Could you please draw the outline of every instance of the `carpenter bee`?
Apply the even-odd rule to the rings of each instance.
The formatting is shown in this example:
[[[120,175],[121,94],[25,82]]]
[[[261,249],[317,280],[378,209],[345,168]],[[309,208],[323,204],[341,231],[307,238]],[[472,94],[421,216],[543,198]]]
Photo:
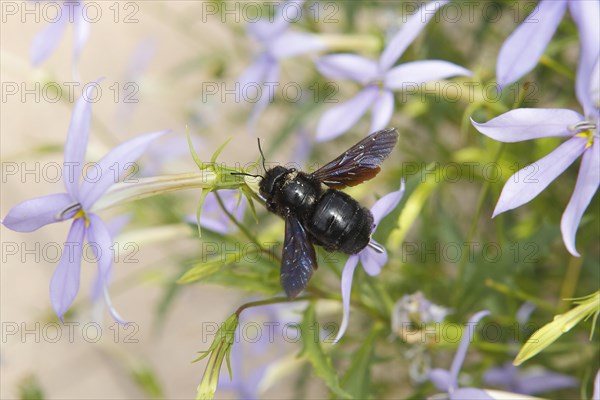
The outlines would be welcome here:
[[[379,252],[384,251],[370,240],[374,225],[372,213],[347,194],[338,190],[350,186],[355,186],[376,176],[384,159],[390,154],[398,139],[397,129],[391,128],[373,133],[357,143],[332,161],[310,174],[291,168],[279,166],[266,170],[263,153],[259,146],[266,172],[259,184],[259,193],[265,202],[267,210],[280,216],[285,220],[285,234],[280,277],[282,286],[289,298],[294,298],[307,286],[308,282],[317,266],[316,255],[313,245],[319,245],[330,251],[339,251],[349,254],[356,254],[369,245]]]

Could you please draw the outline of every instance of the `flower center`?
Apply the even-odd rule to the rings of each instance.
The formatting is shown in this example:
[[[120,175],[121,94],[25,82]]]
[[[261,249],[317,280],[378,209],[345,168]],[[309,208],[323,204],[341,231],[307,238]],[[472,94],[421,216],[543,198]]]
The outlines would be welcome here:
[[[80,218],[85,218],[86,226],[89,225],[89,220],[86,213],[82,208],[80,203],[74,203],[69,205],[58,214],[55,218],[56,220],[60,221],[71,218],[75,219]]]
[[[586,148],[591,147],[594,141],[594,139],[598,137],[598,128],[594,122],[590,121],[581,121],[568,127],[569,131],[575,134],[575,136],[580,137],[587,138],[588,142],[587,141]]]

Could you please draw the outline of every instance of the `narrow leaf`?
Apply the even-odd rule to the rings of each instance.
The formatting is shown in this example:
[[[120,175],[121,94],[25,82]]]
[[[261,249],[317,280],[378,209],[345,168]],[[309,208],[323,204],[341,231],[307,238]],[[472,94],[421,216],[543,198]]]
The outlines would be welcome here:
[[[337,374],[330,357],[326,355],[321,346],[320,339],[320,333],[316,322],[315,307],[312,302],[305,311],[303,320],[300,326],[303,346],[301,354],[309,361],[313,368],[315,375],[324,380],[324,382],[334,394],[336,398],[352,398],[349,394],[341,388]]]
[[[342,384],[345,390],[349,392],[354,398],[361,399],[367,399],[372,392],[371,387],[371,367],[373,360],[375,341],[382,331],[382,325],[376,324],[371,331],[369,335],[358,350],[352,357],[352,362],[343,379]]]

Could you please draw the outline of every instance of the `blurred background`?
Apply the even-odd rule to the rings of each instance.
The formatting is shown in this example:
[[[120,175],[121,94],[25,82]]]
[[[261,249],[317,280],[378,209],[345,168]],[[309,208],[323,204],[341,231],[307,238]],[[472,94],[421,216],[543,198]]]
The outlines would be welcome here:
[[[204,251],[193,226],[182,223],[195,215],[199,192],[188,191],[146,200],[102,214],[107,219],[124,214],[131,218],[119,242],[135,243],[113,267],[112,299],[120,314],[134,325],[127,329],[114,323],[105,311],[95,309],[89,299],[96,265],[83,261],[79,296],[66,319],[72,328],[60,327],[58,340],[55,316],[50,306],[48,285],[70,223],[53,224],[31,233],[17,233],[2,227],[2,261],[0,288],[2,336],[0,397],[5,398],[182,398],[193,398],[207,361],[190,363],[211,344],[213,330],[244,302],[277,293],[277,267],[269,265],[264,286],[232,288],[216,282],[181,286],[174,283]],[[323,102],[327,81],[314,70],[317,53],[282,61],[281,82],[297,82],[310,89],[298,104],[277,97],[259,119],[254,133],[247,126],[251,106],[207,94],[207,82],[230,87],[253,60],[258,47],[246,34],[242,3],[228,2],[233,14],[223,14],[223,2],[181,1],[93,2],[100,14],[90,26],[90,34],[78,60],[79,82],[86,83],[103,77],[101,99],[94,105],[87,159],[96,160],[120,142],[139,134],[164,129],[173,130],[141,159],[140,176],[196,171],[184,138],[187,128],[202,159],[207,160],[227,138],[233,138],[218,159],[229,165],[246,165],[257,160],[256,136],[262,139],[269,161],[313,165],[327,162],[369,131],[369,118],[363,118],[343,139],[314,146],[315,126],[329,104]],[[577,243],[587,250],[582,262],[572,259],[562,245],[558,224],[575,182],[577,167],[572,167],[533,202],[492,224],[489,219],[512,164],[522,167],[548,153],[560,142],[554,139],[513,145],[499,160],[505,172],[502,179],[487,183],[479,168],[471,178],[464,172],[458,182],[441,173],[423,178],[422,172],[430,163],[489,162],[497,154],[498,144],[474,132],[465,116],[484,121],[513,106],[515,99],[509,92],[495,106],[474,108],[466,95],[451,103],[433,93],[401,99],[390,124],[401,132],[400,145],[377,180],[348,191],[369,208],[378,197],[397,189],[400,176],[407,177],[408,195],[427,179],[433,185],[423,201],[421,213],[406,236],[406,242],[430,248],[473,240],[501,243],[504,256],[491,263],[480,253],[468,261],[402,253],[407,247],[391,249],[392,265],[380,279],[394,289],[390,305],[404,295],[422,290],[428,298],[453,310],[457,322],[485,307],[496,311],[497,321],[509,327],[523,301],[518,288],[549,305],[534,317],[538,327],[569,306],[561,298],[585,295],[598,288],[597,195],[589,209],[587,224]],[[39,66],[33,67],[29,57],[34,37],[48,25],[41,7],[27,15],[24,6],[34,10],[34,3],[2,2],[0,78],[2,82],[0,132],[2,167],[1,216],[25,199],[63,191],[62,183],[53,179],[55,164],[60,165],[73,104],[82,92],[73,75],[73,27],[69,24],[55,51]],[[403,61],[439,58],[470,68],[482,85],[493,79],[495,58],[500,45],[527,13],[515,14],[513,2],[495,2],[504,13],[497,19],[462,17],[459,22],[443,19],[429,25],[403,56]],[[376,59],[388,37],[402,25],[403,2],[308,2],[305,11],[318,4],[324,18],[300,21],[293,29],[324,33],[366,35],[375,45],[359,54]],[[249,374],[265,366],[264,355],[273,352],[282,360],[281,370],[260,393],[265,398],[327,397],[325,386],[313,378],[307,364],[295,365],[296,343],[282,343],[274,348],[244,358],[244,371]],[[390,356],[374,369],[374,383],[386,382],[376,392],[393,398],[424,395],[410,376],[410,346],[391,337],[377,351]],[[526,79],[539,85],[536,94],[521,100],[521,106],[578,108],[573,93],[573,74],[558,74],[545,63]],[[589,323],[540,362],[589,379],[589,361],[598,353],[597,345],[586,341]],[[569,68],[577,64],[576,29],[571,21],[563,21],[548,52]],[[259,209],[259,225],[246,213],[243,221],[254,231],[275,242],[283,240],[283,222]],[[349,343],[360,344],[373,321],[354,311]],[[337,301],[319,303],[320,322],[341,321],[341,304]],[[324,266],[314,279],[334,291],[339,290],[337,275]],[[510,352],[500,345],[482,363],[488,367],[510,360]],[[358,91],[355,83],[340,81],[335,96],[341,103]],[[57,98],[51,82],[74,87],[74,99],[64,92]],[[242,390],[219,388],[217,398],[245,397]],[[453,352],[435,355],[435,365],[449,365]],[[381,237],[391,232],[399,210],[382,226]],[[331,269],[338,273],[347,258],[335,254]],[[209,231],[203,240],[221,244],[222,237]],[[472,222],[473,211],[481,201],[481,215]],[[489,191],[479,200],[481,186],[489,184]],[[347,367],[349,355],[340,357],[340,364]],[[330,23],[324,22],[325,13],[334,13]],[[368,279],[363,272],[357,279],[362,284]],[[299,315],[287,309],[289,321]],[[573,342],[584,344],[571,353]],[[558,393],[577,396],[577,390]]]

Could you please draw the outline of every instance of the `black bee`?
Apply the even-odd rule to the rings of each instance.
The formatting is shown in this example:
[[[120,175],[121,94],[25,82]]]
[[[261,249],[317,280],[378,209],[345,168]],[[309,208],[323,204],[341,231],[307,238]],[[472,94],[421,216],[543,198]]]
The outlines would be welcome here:
[[[376,176],[384,159],[390,154],[398,139],[398,132],[393,128],[375,132],[357,143],[334,160],[310,174],[300,171],[279,166],[267,170],[259,185],[260,194],[264,199],[268,210],[282,217],[285,221],[285,237],[282,257],[281,276],[281,284],[289,298],[294,298],[306,287],[317,265],[314,245],[319,245],[330,251],[341,251],[348,254],[356,254],[369,245],[381,252],[384,251],[370,241],[374,221],[371,212],[345,193],[338,190],[350,186],[355,186]]]

